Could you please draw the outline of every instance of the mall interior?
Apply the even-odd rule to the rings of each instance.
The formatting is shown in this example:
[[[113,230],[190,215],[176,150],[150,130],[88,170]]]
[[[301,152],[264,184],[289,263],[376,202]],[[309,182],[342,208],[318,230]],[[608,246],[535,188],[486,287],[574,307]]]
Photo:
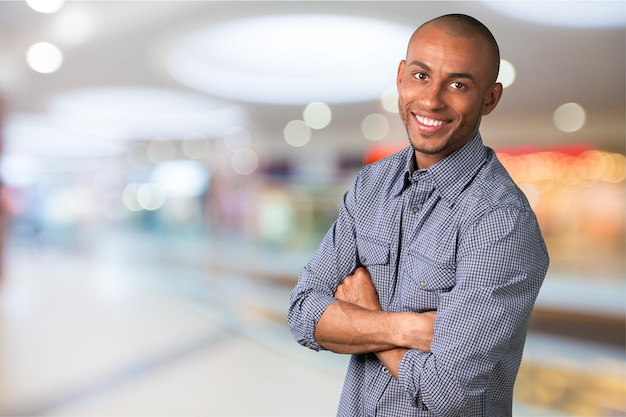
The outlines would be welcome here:
[[[343,194],[350,187],[359,168],[409,145],[397,108],[396,72],[412,30],[427,20],[447,13],[466,13],[490,27],[500,45],[503,97],[496,110],[482,120],[481,134],[526,195],[536,213],[550,254],[550,267],[536,303],[515,388],[514,416],[626,416],[625,153],[626,2],[619,1],[488,2],[476,1],[178,1],[16,0],[0,2],[0,214],[0,416],[335,416],[348,356],[308,350],[295,342],[285,322],[289,295],[301,270],[336,217]]]

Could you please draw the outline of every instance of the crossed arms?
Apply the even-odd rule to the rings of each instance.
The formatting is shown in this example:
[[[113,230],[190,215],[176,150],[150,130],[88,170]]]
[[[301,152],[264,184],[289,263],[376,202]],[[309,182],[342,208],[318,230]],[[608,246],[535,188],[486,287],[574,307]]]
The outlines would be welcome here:
[[[355,354],[373,352],[395,378],[398,379],[399,367],[403,356],[410,348],[429,352],[434,332],[435,311],[423,313],[395,312],[387,312],[382,310],[376,290],[367,269],[361,266],[351,275],[347,276],[337,289],[334,295],[337,301],[329,305],[322,315],[315,329],[315,338],[320,345],[333,352]]]

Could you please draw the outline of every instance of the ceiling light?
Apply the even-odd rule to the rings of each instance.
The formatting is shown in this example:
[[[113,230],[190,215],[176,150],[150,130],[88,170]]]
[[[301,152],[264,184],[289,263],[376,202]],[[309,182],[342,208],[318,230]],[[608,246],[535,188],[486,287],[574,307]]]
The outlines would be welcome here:
[[[395,78],[398,63],[405,57],[407,43],[413,31],[412,27],[380,20],[350,16],[320,15],[280,15],[258,17],[228,22],[197,31],[180,40],[170,52],[167,67],[174,78],[186,86],[216,95],[245,101],[278,104],[304,104],[316,101],[339,103],[365,101],[379,98],[380,94]]]
[[[233,126],[246,124],[246,116],[243,110],[239,107],[196,94],[166,89],[111,87],[109,88],[94,88],[75,91],[59,96],[52,101],[49,109],[57,124],[88,132],[99,132],[109,130],[113,127],[126,132],[126,139],[149,139],[166,136],[172,139],[181,139],[192,130],[211,137],[221,136],[223,132]]]
[[[483,4],[498,12],[514,19],[539,24],[554,26],[586,28],[602,28],[621,27],[625,26],[626,3],[622,1],[484,1]]]
[[[127,149],[121,142],[113,140],[113,136],[102,136],[92,135],[63,128],[53,124],[49,118],[43,115],[33,114],[13,114],[8,116],[3,128],[4,146],[3,153],[7,155],[12,155],[34,157],[97,157],[123,154]]]
[[[56,13],[62,8],[64,4],[64,0],[26,0],[27,5],[32,9],[38,12],[47,14]]]

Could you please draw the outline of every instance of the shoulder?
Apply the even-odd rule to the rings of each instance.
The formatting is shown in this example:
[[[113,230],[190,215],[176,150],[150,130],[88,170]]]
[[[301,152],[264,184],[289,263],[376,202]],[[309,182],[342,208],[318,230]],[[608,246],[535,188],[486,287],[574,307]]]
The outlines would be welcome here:
[[[519,209],[523,211],[530,210],[530,206],[526,197],[520,188],[514,181],[499,160],[493,150],[488,149],[487,159],[485,163],[477,173],[470,185],[467,189],[463,199],[466,204],[471,204],[476,208],[481,207],[485,210],[491,210],[499,208]]]
[[[547,251],[536,216],[524,193],[513,180],[497,158],[492,150],[486,163],[477,174],[464,196],[460,201],[461,221],[461,232],[464,249],[458,253],[461,258],[467,251],[476,249],[497,241],[501,241],[505,236],[513,236],[518,248],[531,252],[547,255]]]

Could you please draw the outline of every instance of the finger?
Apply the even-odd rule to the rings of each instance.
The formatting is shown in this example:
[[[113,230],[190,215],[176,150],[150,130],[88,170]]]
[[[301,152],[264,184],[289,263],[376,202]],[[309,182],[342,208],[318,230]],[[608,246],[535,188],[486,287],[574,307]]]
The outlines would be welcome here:
[[[371,277],[369,271],[364,267],[359,267],[354,273],[354,277],[360,281],[371,281]]]
[[[343,288],[343,284],[341,284],[336,290],[334,294],[334,297],[338,299],[346,301],[345,300],[345,296]]]

